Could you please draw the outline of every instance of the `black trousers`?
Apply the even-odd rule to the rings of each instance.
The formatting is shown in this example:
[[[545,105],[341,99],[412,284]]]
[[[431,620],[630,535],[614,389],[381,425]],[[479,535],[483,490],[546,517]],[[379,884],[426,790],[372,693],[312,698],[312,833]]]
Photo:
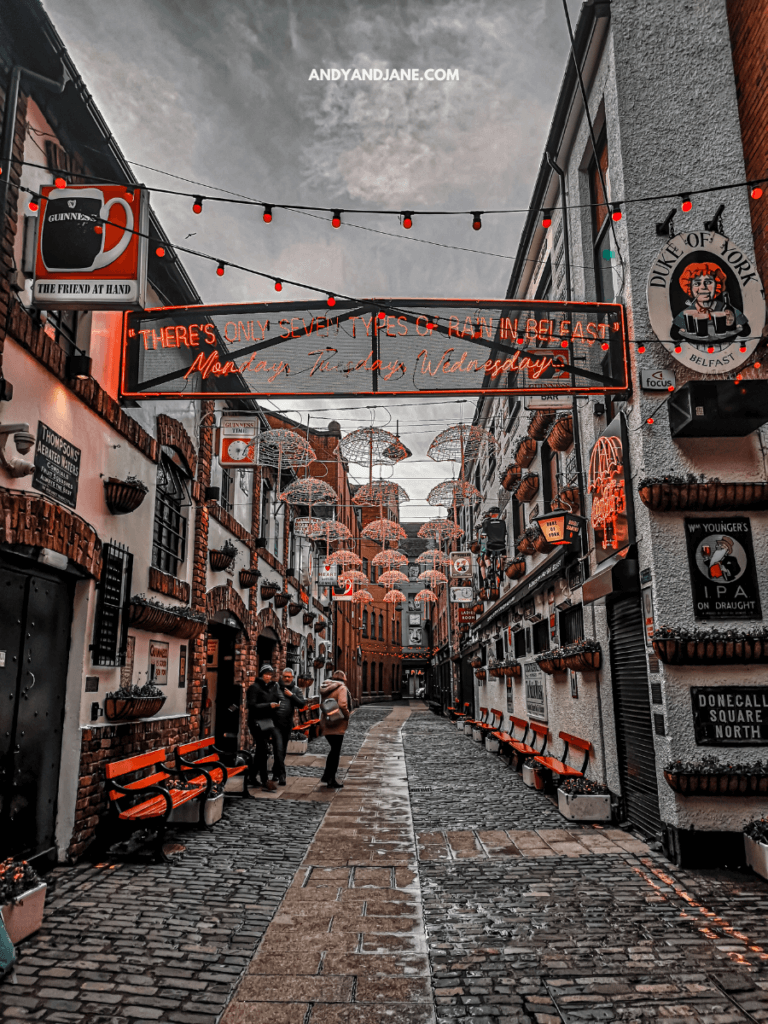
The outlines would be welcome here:
[[[285,776],[285,746],[281,732],[274,726],[264,732],[257,727],[255,733],[253,733],[255,749],[254,772],[263,786],[268,782],[268,772],[267,765],[269,743],[271,739],[274,758],[273,771],[273,778],[278,779]]]
[[[325,736],[330,748],[322,778],[326,783],[335,781],[336,773],[338,769],[344,734],[331,734]]]
[[[288,722],[285,726],[275,726],[280,733],[282,740],[283,759],[281,763],[281,774],[278,774],[277,767],[277,759],[273,767],[273,779],[276,780],[286,777],[286,770],[284,760],[288,743],[291,737],[292,723]]]

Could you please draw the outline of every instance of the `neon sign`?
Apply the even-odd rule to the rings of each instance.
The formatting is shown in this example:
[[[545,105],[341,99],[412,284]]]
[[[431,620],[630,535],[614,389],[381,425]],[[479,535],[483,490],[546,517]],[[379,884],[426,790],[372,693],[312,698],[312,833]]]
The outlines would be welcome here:
[[[595,444],[590,455],[588,478],[588,490],[593,496],[590,522],[595,535],[597,561],[602,561],[614,552],[623,549],[630,543],[633,530],[631,519],[631,507],[626,488],[626,446],[624,419],[620,416],[615,418]]]
[[[121,396],[134,399],[264,396],[296,397],[463,394],[543,394],[621,392],[629,388],[623,307],[616,304],[550,302],[545,300],[375,300],[337,302],[332,313],[323,303],[286,303],[169,307],[128,314],[125,318]]]

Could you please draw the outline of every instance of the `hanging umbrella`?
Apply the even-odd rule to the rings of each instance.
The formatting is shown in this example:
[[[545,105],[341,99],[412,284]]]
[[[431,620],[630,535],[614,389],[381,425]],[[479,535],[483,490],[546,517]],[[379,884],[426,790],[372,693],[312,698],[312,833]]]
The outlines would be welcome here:
[[[385,571],[378,579],[377,584],[389,587],[401,582],[408,582],[408,576],[400,571],[394,570]]]
[[[277,468],[277,488],[281,485],[282,467],[284,463],[295,468],[308,465],[317,459],[314,450],[306,439],[296,432],[288,429],[271,429],[260,433],[257,461],[260,466],[271,466]]]
[[[452,509],[457,503],[462,504],[466,501],[478,502],[482,500],[482,494],[469,482],[462,480],[446,480],[433,487],[428,495],[427,500],[430,505],[444,506]]]
[[[463,463],[466,458],[472,459],[477,457],[487,444],[494,452],[500,444],[493,434],[476,425],[458,424],[450,427],[443,431],[434,438],[426,454],[435,461],[459,461]]]
[[[369,523],[362,531],[362,536],[372,540],[380,541],[383,543],[387,541],[404,539],[407,535],[405,531],[400,524],[385,518],[380,518]]]
[[[439,549],[430,549],[421,553],[416,559],[417,563],[431,569],[435,569],[451,565],[451,559]]]
[[[381,428],[370,426],[352,431],[339,441],[336,451],[348,462],[363,465],[393,465],[408,457],[410,453],[397,436]]]
[[[364,604],[373,602],[374,598],[369,591],[364,588],[353,593],[350,599],[353,603]]]
[[[339,521],[321,519],[309,517],[301,517],[294,520],[292,525],[295,533],[300,536],[305,536],[313,540],[319,540],[324,539],[329,544],[333,541],[341,541],[348,540],[351,536],[351,532],[347,526]]]
[[[400,603],[406,600],[405,595],[396,589],[393,589],[386,592],[383,599],[383,602],[395,604]]]
[[[362,559],[354,552],[350,550],[342,548],[328,555],[326,561],[330,564],[337,564],[343,567],[354,566],[358,566],[362,565]]]
[[[379,480],[359,487],[352,498],[352,504],[366,506],[377,506],[396,507],[410,500],[408,493],[397,483],[390,481]]]
[[[446,519],[436,519],[428,521],[421,526],[418,532],[417,536],[423,539],[433,539],[440,543],[446,540],[453,540],[463,536],[464,531],[458,524]]]
[[[323,480],[312,477],[307,477],[293,482],[280,494],[280,500],[292,505],[308,505],[310,509],[314,505],[336,505],[338,500],[336,492],[332,486]]]
[[[425,588],[417,593],[414,599],[416,603],[429,602],[435,602],[438,600],[436,594],[431,589]]]
[[[403,565],[408,563],[408,558],[401,552],[394,550],[383,550],[375,555],[372,560],[372,564],[378,566],[382,566],[389,570],[397,568],[397,566]]]
[[[368,576],[364,573],[354,569],[349,569],[339,576],[339,583],[352,582],[353,584],[360,583],[370,583]]]
[[[430,587],[440,583],[447,583],[447,576],[443,573],[437,570],[429,569],[419,574],[418,579],[426,582]]]

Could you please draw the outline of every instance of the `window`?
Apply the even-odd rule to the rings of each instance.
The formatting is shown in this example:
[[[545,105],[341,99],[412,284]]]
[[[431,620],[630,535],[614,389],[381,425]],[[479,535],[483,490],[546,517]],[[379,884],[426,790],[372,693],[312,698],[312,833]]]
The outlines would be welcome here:
[[[270,501],[271,495],[271,489],[265,481],[262,491],[261,506],[261,526],[260,535],[266,539],[270,538],[271,530]]]
[[[367,692],[368,688],[368,662],[363,660],[362,671],[362,690]]]
[[[82,314],[74,310],[51,310],[46,313],[47,318],[44,324],[44,333],[50,337],[68,354],[74,354],[78,347],[77,343],[78,331],[78,319]]]
[[[223,510],[231,514],[233,510],[234,502],[234,487],[235,481],[234,476],[234,472],[226,467],[222,467],[220,498],[220,504]]]
[[[378,617],[378,640],[384,640],[384,622],[383,615],[380,613]]]
[[[526,653],[526,646],[525,629],[519,629],[513,634],[514,642],[514,655],[517,659],[525,657]]]
[[[367,558],[362,558],[362,571],[369,579],[369,563]]]
[[[589,171],[591,202],[598,205],[592,206],[593,251],[596,285],[596,300],[602,302],[613,302],[615,297],[611,262],[612,254],[607,257],[603,253],[611,253],[612,234],[610,228],[611,222],[606,201],[610,196],[607,138],[603,131],[597,146],[597,161],[593,158]],[[608,197],[604,194],[600,171],[609,193]]]
[[[368,636],[368,611],[364,610],[362,614],[362,636],[367,639]]]
[[[379,682],[378,689],[380,693],[383,692],[384,670],[384,666],[381,661],[379,664]]]
[[[560,613],[559,618],[560,640],[562,644],[570,644],[584,638],[583,615],[583,606],[579,604],[564,610]]]
[[[546,651],[550,649],[549,626],[548,618],[534,624],[533,629],[533,653],[537,654]]]
[[[183,509],[187,503],[187,495],[181,471],[167,454],[163,454],[158,467],[157,476],[153,540],[152,563],[155,567],[174,576],[178,575],[179,565],[184,561],[186,552],[186,534],[187,524]]]
[[[550,511],[552,499],[557,497],[558,493],[557,470],[557,454],[551,450],[548,445],[541,445],[541,451],[543,486],[542,492],[544,511]]]

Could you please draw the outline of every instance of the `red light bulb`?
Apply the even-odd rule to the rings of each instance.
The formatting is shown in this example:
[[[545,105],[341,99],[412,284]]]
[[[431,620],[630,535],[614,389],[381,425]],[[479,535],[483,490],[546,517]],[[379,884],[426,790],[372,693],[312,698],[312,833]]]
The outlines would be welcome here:
[[[669,385],[667,390],[672,393],[675,389],[674,385]]]
[[[384,310],[379,310],[377,314],[377,318],[382,320],[386,318],[386,314]]]
[[[646,419],[647,424],[652,425],[654,424],[654,418],[652,417],[650,417]]]
[[[620,205],[621,204],[615,203],[612,208],[612,212],[611,215],[613,220],[617,222],[622,219],[622,213]]]
[[[156,248],[156,255],[162,259],[165,255],[165,249],[161,246],[160,246]]]
[[[751,198],[757,200],[761,198],[763,194],[763,188],[758,185],[753,185],[750,191]]]
[[[263,221],[266,223],[270,223],[272,220],[272,206],[267,204],[268,205],[264,205]]]
[[[332,218],[332,226],[337,229],[341,226],[341,214],[340,210],[334,210]]]
[[[747,346],[743,344],[741,344],[739,349],[741,353],[743,353],[747,351]]]
[[[28,207],[31,212],[36,212],[39,208],[39,204],[34,198],[29,201]]]
[[[605,351],[609,349],[609,347],[610,347],[608,342],[603,342],[601,345],[601,349]]]
[[[708,346],[707,351],[710,353],[714,353],[714,346]]]
[[[410,229],[412,226],[412,213],[403,213],[403,219],[402,224],[405,229]]]
[[[200,197],[196,197],[193,203],[192,209],[195,214],[201,214],[202,210],[203,199]]]
[[[676,345],[674,349],[675,353],[680,353],[682,350],[682,346],[678,345]]]
[[[225,273],[225,267],[223,263],[219,262],[216,269],[216,275],[222,277]]]
[[[481,215],[480,212],[473,212],[473,221],[472,226],[475,231],[480,230],[482,227]]]
[[[546,230],[550,227],[552,222],[551,211],[546,210],[543,212],[542,225]]]
[[[639,346],[638,344],[638,353],[643,353],[646,351],[646,347],[644,344],[640,344]]]
[[[330,308],[331,307],[335,306],[336,302],[335,296],[331,294],[330,293],[327,300],[327,304]]]
[[[564,348],[568,348],[569,343],[567,339],[563,339],[561,342],[561,347]],[[523,339],[518,339],[518,341],[521,345],[523,343]]]
[[[753,364],[756,369],[760,369],[761,367],[761,363],[758,361]]]
[[[62,189],[66,188],[67,183],[65,179],[61,176],[57,176],[54,180],[54,185],[55,183],[56,188]]]
[[[684,194],[681,198],[681,210],[684,212],[690,212],[692,209],[692,201],[689,194]]]
[[[282,291],[283,286],[281,281],[279,279],[275,281],[274,285],[275,291],[279,292]]]

